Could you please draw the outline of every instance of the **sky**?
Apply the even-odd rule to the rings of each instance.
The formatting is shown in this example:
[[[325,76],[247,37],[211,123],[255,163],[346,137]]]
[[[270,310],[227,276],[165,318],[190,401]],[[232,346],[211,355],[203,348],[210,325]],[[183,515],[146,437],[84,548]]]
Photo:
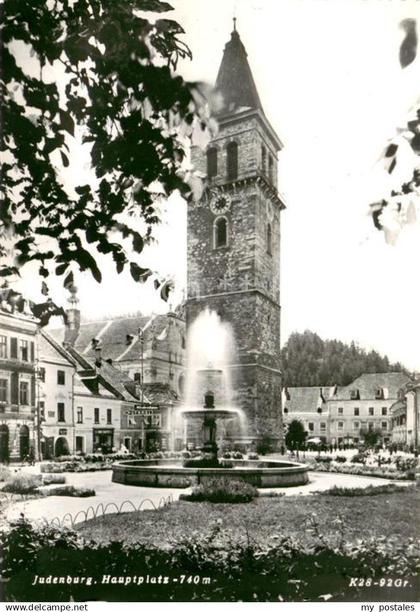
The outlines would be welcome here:
[[[398,49],[403,36],[398,22],[407,17],[420,16],[420,4],[415,0],[181,0],[171,0],[175,10],[168,16],[180,22],[186,31],[185,40],[193,51],[193,61],[182,61],[178,69],[186,79],[214,83],[224,47],[230,36],[233,15],[237,17],[237,28],[248,53],[248,58],[266,115],[285,145],[279,156],[279,188],[285,198],[287,208],[282,214],[281,276],[282,345],[293,331],[313,330],[323,337],[355,342],[367,349],[373,348],[413,370],[420,370],[420,285],[418,272],[420,259],[420,223],[404,227],[396,246],[386,244],[383,233],[376,231],[368,214],[370,203],[381,199],[408,178],[412,169],[410,157],[403,157],[390,179],[379,160],[386,144],[407,121],[409,111],[419,97],[420,59],[402,71],[398,61]],[[99,286],[89,276],[80,275],[77,280],[82,315],[89,319],[138,311],[164,311],[167,307],[150,288],[136,285],[126,273],[118,277],[105,263],[105,281]],[[167,204],[163,225],[157,231],[158,244],[144,254],[143,261],[176,281],[175,302],[182,296],[186,266],[186,205],[175,195]],[[26,293],[35,295],[38,279],[26,272],[24,279]],[[87,171],[87,160],[80,159],[79,174]],[[52,296],[61,299],[57,285]]]

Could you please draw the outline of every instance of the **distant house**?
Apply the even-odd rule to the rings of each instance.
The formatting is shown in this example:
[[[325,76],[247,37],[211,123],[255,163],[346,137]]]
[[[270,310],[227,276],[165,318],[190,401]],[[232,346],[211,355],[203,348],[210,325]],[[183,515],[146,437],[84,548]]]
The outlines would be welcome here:
[[[35,379],[37,322],[32,315],[25,311],[17,311],[2,301],[0,305],[0,462],[6,462],[25,458],[34,446],[34,419],[36,400],[36,388]]]
[[[126,413],[133,411],[139,402],[133,381],[125,374],[102,360],[88,360],[71,347],[64,348],[43,330],[39,333],[39,415],[41,427],[42,453],[44,457],[49,457],[75,453],[110,452],[124,446],[141,448],[141,428],[138,423],[133,423],[133,427],[123,428]]]
[[[153,412],[151,408],[122,415],[121,427],[124,432],[125,446],[135,451],[142,450],[166,449],[174,445],[178,448],[184,447],[183,435],[174,431],[174,408],[180,402],[185,385],[186,339],[185,321],[179,311],[161,315],[144,315],[122,316],[98,321],[82,322],[76,300],[73,300],[73,306],[67,311],[68,323],[67,327],[49,331],[51,335],[71,353],[94,364],[99,351],[101,356],[102,372],[110,366],[131,382],[131,389],[139,399],[138,404],[146,403],[158,409]],[[133,436],[135,426],[143,432],[138,436]]]
[[[289,387],[283,401],[284,423],[287,424],[293,420],[297,420],[301,421],[307,432],[307,440],[314,438],[319,438],[323,441],[329,440],[329,422],[327,408],[327,400],[330,391],[329,388],[309,387]]]
[[[74,347],[82,356],[94,358],[95,354],[95,346],[91,340],[96,340],[101,349],[102,358],[124,372],[140,386],[148,384],[164,384],[179,397],[183,393],[185,381],[186,341],[185,321],[176,312],[162,315],[144,315],[124,316],[96,321],[80,322],[80,313],[73,309],[77,316],[70,317],[69,327],[54,330],[50,332],[58,342]]]
[[[317,437],[326,443],[331,444],[349,445],[361,442],[365,432],[372,431],[380,431],[383,443],[390,443],[392,436],[392,429],[391,408],[398,398],[398,392],[401,387],[409,382],[410,378],[406,374],[399,372],[371,373],[362,374],[347,386],[326,388],[312,387],[291,387],[287,389],[289,398],[283,402],[284,419],[286,423],[296,418],[302,421],[308,433],[308,438]]]
[[[74,390],[76,371],[76,364],[65,349],[59,345],[44,331],[39,331],[37,338],[37,407],[35,417],[35,423],[39,427],[40,449],[42,458],[49,458],[75,452],[74,446],[75,426],[73,410],[74,404]]]
[[[392,423],[392,442],[400,446],[413,448],[418,450],[420,445],[420,435],[419,431],[420,415],[420,380],[417,379],[408,383],[401,387],[397,401],[390,408]]]

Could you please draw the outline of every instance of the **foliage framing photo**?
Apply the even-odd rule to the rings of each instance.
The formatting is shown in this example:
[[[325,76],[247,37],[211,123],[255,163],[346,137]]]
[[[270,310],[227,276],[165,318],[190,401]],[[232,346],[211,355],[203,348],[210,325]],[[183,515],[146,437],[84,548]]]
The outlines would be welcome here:
[[[3,200],[1,214],[2,243],[0,257],[8,258],[12,246],[15,258],[0,267],[0,276],[15,276],[24,265],[34,261],[45,280],[51,274],[63,275],[65,287],[73,285],[73,270],[89,271],[99,283],[102,277],[98,259],[100,253],[113,258],[118,274],[128,267],[133,279],[143,283],[153,272],[128,258],[127,251],[139,254],[151,239],[154,225],[159,222],[158,200],[177,191],[188,198],[191,192],[184,161],[191,136],[205,134],[209,124],[203,99],[196,84],[186,82],[173,73],[180,58],[191,58],[190,49],[179,39],[184,30],[176,21],[158,16],[173,8],[161,0],[126,0],[122,3],[103,0],[5,0],[2,9],[2,56],[1,93],[3,101],[3,131],[1,137]],[[69,185],[66,176],[71,169],[77,140],[90,158],[91,181]],[[44,280],[43,294],[49,292]]]

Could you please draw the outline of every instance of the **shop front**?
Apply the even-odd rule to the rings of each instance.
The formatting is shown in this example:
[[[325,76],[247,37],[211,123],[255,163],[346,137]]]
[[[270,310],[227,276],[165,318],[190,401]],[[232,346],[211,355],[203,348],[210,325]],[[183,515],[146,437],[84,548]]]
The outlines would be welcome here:
[[[114,429],[112,428],[93,429],[93,453],[111,453],[113,449],[114,445]]]

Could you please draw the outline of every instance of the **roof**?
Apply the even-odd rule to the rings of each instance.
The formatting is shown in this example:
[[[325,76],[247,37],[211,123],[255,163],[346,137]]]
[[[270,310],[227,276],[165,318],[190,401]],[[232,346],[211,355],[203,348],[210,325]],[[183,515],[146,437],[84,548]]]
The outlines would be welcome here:
[[[288,411],[290,413],[309,413],[311,412],[316,413],[319,405],[320,389],[322,389],[322,397],[327,401],[330,396],[331,387],[288,387],[287,389],[290,399],[286,401],[284,406]]]
[[[406,400],[397,400],[396,402],[391,405],[390,409],[393,416],[404,414],[406,413],[407,408],[407,404]]]
[[[144,392],[147,397],[149,402],[153,405],[163,405],[171,403],[176,403],[179,399],[178,395],[172,390],[168,384],[162,383],[151,383],[144,385]]]
[[[341,400],[351,400],[350,391],[354,389],[359,391],[359,400],[368,399],[375,399],[375,394],[378,389],[383,389],[387,390],[387,396],[385,395],[384,399],[396,399],[398,396],[398,390],[410,380],[409,376],[402,372],[389,372],[387,373],[365,373],[361,375],[348,385],[344,387],[339,387],[336,395],[334,399]]]
[[[107,320],[81,323],[79,331],[75,340],[74,348],[84,356],[94,357],[95,352],[91,345],[92,338],[99,339],[102,349],[102,359],[111,359],[115,362],[121,361],[140,360],[140,349],[138,335],[139,328],[145,333],[143,337],[145,345],[154,340],[159,348],[159,342],[165,342],[165,330],[168,325],[168,316],[174,317],[174,315],[140,315],[126,316]],[[64,329],[50,331],[57,338],[64,339]],[[127,344],[127,335],[134,336],[130,344]]]
[[[57,357],[57,353],[63,359],[67,361],[70,365],[75,366],[75,361],[66,350],[63,346],[58,343],[52,335],[48,333],[44,330],[41,330],[40,337],[39,348],[40,346],[40,357],[41,361],[46,360]]]
[[[71,356],[83,370],[89,371],[90,370],[94,371],[100,384],[108,390],[115,394],[121,399],[128,401],[132,401],[137,399],[135,392],[135,383],[128,375],[117,368],[109,364],[102,360],[100,366],[95,366],[95,360],[89,357],[83,355],[73,347],[68,346],[67,349]],[[79,370],[78,375],[83,379]]]
[[[221,110],[221,114],[232,113],[247,109],[258,109],[263,111],[261,103],[247,58],[247,53],[238,33],[235,28],[231,34],[231,38],[225,46],[222,60],[216,80],[216,90],[223,96],[223,104]]]

